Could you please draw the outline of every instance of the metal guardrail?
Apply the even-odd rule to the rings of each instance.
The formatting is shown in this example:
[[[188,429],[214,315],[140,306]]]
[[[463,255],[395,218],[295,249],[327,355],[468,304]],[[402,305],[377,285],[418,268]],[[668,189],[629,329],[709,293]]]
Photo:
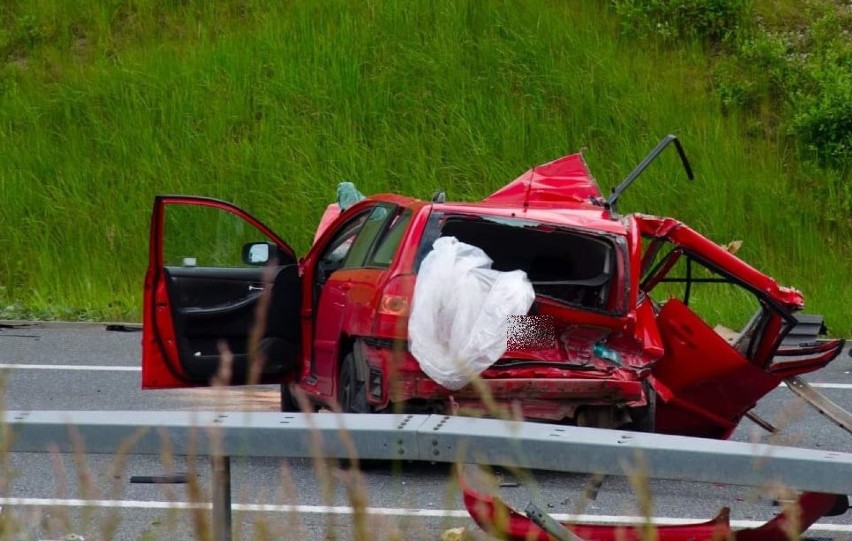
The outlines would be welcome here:
[[[845,494],[852,488],[852,453],[846,453],[758,444],[534,423],[433,415],[302,414],[267,412],[107,411],[7,411],[1,420],[10,430],[11,442],[0,442],[11,452],[81,452],[99,454],[161,454],[166,437],[173,453],[213,456],[213,496],[214,540],[231,540],[230,463],[231,456],[359,458],[364,459],[473,463],[568,472],[624,475],[632,468],[640,468],[648,478],[722,483],[745,486],[762,486],[779,483],[799,490]],[[130,451],[123,448],[132,440]],[[74,447],[83,441],[84,449]]]

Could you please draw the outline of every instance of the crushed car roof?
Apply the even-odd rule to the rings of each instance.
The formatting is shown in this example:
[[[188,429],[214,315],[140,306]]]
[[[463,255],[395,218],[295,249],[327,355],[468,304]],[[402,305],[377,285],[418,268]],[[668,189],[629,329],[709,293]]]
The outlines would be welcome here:
[[[599,187],[589,171],[580,153],[566,156],[542,165],[535,166],[484,200],[485,202],[503,205],[538,206],[558,206],[569,202],[578,203],[591,203],[591,201],[602,197]]]
[[[597,183],[591,174],[581,154],[577,153],[532,168],[478,203],[456,203],[436,204],[434,208],[441,210],[503,216],[523,219],[563,226],[592,229],[605,233],[626,234],[624,223],[610,219],[610,212],[602,206],[602,195]]]

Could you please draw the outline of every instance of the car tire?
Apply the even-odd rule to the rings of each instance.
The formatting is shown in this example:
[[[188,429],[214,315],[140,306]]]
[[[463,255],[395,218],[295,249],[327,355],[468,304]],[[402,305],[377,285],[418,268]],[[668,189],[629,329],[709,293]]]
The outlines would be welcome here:
[[[366,382],[359,375],[358,360],[351,350],[341,362],[338,384],[338,399],[340,408],[343,413],[369,413],[370,409],[366,394]],[[356,463],[346,458],[339,461],[341,469],[347,470],[355,469],[355,465],[362,470],[383,467],[384,461],[359,459]]]
[[[366,383],[359,374],[365,373],[358,370],[358,360],[351,350],[343,360],[341,364],[338,386],[338,400],[342,413],[369,413],[370,409],[367,399],[367,394]]]
[[[301,411],[299,406],[294,398],[288,382],[282,382],[280,386],[280,412],[297,412]]]
[[[652,433],[655,433],[656,406],[657,396],[655,391],[651,385],[646,381],[644,385],[645,390],[648,401],[648,405],[637,408],[633,408],[630,412],[631,422],[625,428],[632,431]]]

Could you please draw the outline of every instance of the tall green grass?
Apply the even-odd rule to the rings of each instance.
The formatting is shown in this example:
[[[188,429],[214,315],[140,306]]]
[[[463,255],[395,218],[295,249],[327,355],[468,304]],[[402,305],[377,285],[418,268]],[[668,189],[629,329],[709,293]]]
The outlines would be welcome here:
[[[55,318],[139,318],[150,206],[155,193],[193,193],[231,200],[267,222],[303,254],[308,247],[317,221],[340,179],[354,180],[365,193],[396,191],[425,197],[443,187],[453,199],[479,199],[532,166],[581,149],[604,190],[614,185],[667,133],[676,133],[685,145],[699,179],[688,184],[674,155],[662,157],[624,197],[620,209],[676,216],[717,241],[745,240],[739,255],[759,268],[804,291],[810,311],[826,314],[835,334],[850,334],[852,320],[847,309],[852,271],[850,231],[820,229],[820,203],[790,180],[807,174],[777,142],[743,136],[736,114],[722,115],[709,78],[707,52],[696,44],[673,49],[621,36],[616,18],[603,1],[574,2],[486,0],[442,2],[307,2],[120,0],[106,1],[20,0],[0,6],[0,48],[6,56],[0,75],[0,227],[0,298],[6,316]]]

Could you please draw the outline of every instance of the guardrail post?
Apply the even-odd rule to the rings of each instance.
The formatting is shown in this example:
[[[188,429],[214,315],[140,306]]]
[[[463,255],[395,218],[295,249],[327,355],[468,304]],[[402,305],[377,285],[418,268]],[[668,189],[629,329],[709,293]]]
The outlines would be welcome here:
[[[231,496],[230,463],[230,456],[212,456],[212,463],[213,474],[212,478],[213,484],[212,518],[213,524],[213,540],[218,541],[231,541],[232,535]]]

